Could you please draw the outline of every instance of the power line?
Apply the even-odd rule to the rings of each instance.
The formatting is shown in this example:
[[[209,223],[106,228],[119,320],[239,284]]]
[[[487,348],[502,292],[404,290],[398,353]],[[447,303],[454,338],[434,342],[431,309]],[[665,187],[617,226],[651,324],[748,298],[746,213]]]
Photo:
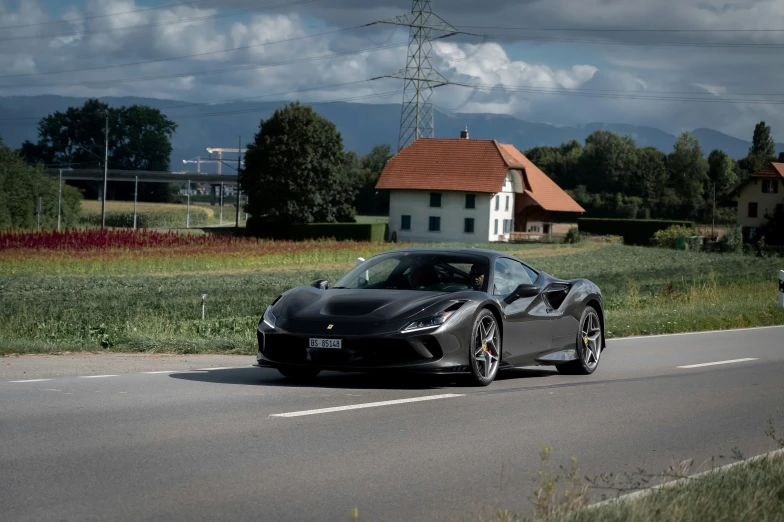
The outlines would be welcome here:
[[[179,60],[190,58],[199,57],[255,48],[270,45],[295,41],[330,35],[362,28],[370,24],[361,25],[295,37],[249,45],[206,52],[149,60],[119,64],[85,68],[55,71],[48,71],[33,73],[10,75],[0,75],[0,78],[34,77],[45,75],[88,72],[93,71],[135,66]]]
[[[612,45],[680,47],[723,48],[734,48],[773,49],[784,48],[784,43],[730,43],[708,42],[673,42],[651,41],[617,40],[582,39],[572,38],[550,38],[526,36],[505,36],[489,34],[479,35],[472,33],[460,32],[459,34],[474,36],[479,36],[493,40],[518,41],[592,44],[605,45]]]
[[[784,29],[736,29],[722,28],[708,29],[686,28],[628,28],[624,29],[618,28],[563,28],[551,27],[547,28],[539,27],[520,27],[498,26],[484,26],[462,25],[461,27],[476,29],[509,30],[526,31],[565,32],[635,32],[639,33],[646,32],[652,32],[667,33],[674,32],[697,33],[738,32],[784,32]]]
[[[273,67],[341,57],[364,53],[404,47],[409,45],[405,43],[378,47],[317,56],[256,65],[250,65],[237,67],[187,72],[179,74],[124,78],[109,80],[96,80],[77,82],[40,83],[28,84],[1,84],[0,88],[18,88],[64,86],[78,86],[101,85],[118,84],[179,78],[229,72],[235,72]]]
[[[768,100],[713,98],[677,96],[651,96],[633,91],[621,92],[596,92],[573,90],[556,90],[547,88],[504,86],[481,84],[468,84],[457,82],[450,82],[450,84],[462,87],[489,91],[500,90],[504,92],[516,92],[547,95],[618,99],[657,101],[691,102],[706,103],[724,103],[761,105],[765,104],[780,105],[784,104],[784,100]]]
[[[230,17],[284,7],[289,7],[318,2],[323,0],[294,0],[296,1],[237,11],[219,13],[212,15],[207,15],[153,23],[132,25],[91,31],[37,35],[27,35],[3,38],[0,38],[1,41],[32,40],[76,36],[87,36],[95,34],[112,33],[117,31],[132,30],[154,27],[174,25],[190,22]]]
[[[68,23],[78,21],[105,18],[154,10],[164,9],[199,3],[201,0],[192,0],[190,1],[160,6],[156,6],[133,10],[131,11],[115,12],[106,14],[55,20],[46,22],[42,22],[18,25],[0,26],[0,29],[12,29],[50,25]]]

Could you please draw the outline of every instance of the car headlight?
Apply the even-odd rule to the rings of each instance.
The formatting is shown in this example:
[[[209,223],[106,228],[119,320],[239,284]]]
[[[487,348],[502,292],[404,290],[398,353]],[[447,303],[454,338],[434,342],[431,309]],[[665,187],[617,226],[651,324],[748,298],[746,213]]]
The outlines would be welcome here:
[[[430,317],[414,321],[408,324],[408,325],[400,331],[406,333],[431,329],[436,328],[444,324],[455,312],[453,311],[445,311]]]
[[[272,311],[272,306],[269,306],[266,310],[264,314],[262,319],[265,324],[274,329],[275,328],[276,318]]]

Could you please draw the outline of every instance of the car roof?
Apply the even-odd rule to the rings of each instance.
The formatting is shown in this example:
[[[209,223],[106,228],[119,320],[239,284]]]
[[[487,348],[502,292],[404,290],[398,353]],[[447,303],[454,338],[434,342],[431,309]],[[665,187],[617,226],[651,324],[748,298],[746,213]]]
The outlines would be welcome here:
[[[499,257],[515,257],[498,251],[486,249],[466,247],[411,247],[407,248],[401,248],[383,252],[383,254],[412,252],[421,253],[443,253],[480,255],[492,259]]]

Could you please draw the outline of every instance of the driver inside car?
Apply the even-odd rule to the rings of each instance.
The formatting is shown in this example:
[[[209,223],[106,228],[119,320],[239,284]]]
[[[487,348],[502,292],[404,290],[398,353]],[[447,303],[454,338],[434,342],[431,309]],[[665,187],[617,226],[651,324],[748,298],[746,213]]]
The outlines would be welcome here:
[[[430,265],[424,264],[426,265],[416,265],[412,267],[409,273],[409,282],[412,289],[420,289],[427,288],[435,284],[439,283],[439,278],[434,268]]]
[[[481,290],[484,284],[485,275],[481,265],[477,263],[473,264],[469,273],[469,278],[472,288],[477,291]]]

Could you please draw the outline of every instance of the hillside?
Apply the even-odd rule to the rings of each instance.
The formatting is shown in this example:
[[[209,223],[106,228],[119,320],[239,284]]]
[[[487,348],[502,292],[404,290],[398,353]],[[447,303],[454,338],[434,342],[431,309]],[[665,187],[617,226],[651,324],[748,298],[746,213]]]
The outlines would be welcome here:
[[[236,147],[238,138],[242,137],[244,145],[251,140],[258,127],[260,119],[271,115],[270,103],[239,102],[217,105],[188,105],[183,101],[139,98],[107,98],[103,99],[112,106],[144,104],[159,108],[178,123],[179,127],[173,141],[172,168],[176,170],[186,169],[181,160],[207,156],[206,147]],[[438,112],[436,116],[436,136],[441,137],[456,137],[467,126],[472,138],[496,139],[513,145],[522,150],[541,145],[557,145],[572,139],[582,142],[591,133],[600,128],[634,137],[639,146],[652,146],[669,153],[677,137],[652,127],[597,122],[572,126],[561,126],[525,121],[511,116],[487,114],[447,114]],[[395,147],[397,143],[400,105],[395,104],[379,105],[367,104],[332,103],[313,106],[318,112],[335,123],[342,134],[346,148],[365,154],[376,144],[387,143]],[[35,122],[42,117],[55,111],[82,104],[86,99],[48,95],[23,97],[0,97],[0,134],[6,144],[17,148],[25,139],[36,140],[37,132]],[[715,148],[722,149],[735,159],[746,156],[750,143],[714,130],[701,128],[693,131],[701,142],[706,155]],[[11,122],[9,118],[34,118],[35,120],[23,122]],[[784,152],[784,144],[777,144],[777,149]],[[203,171],[210,171],[209,166],[203,166]]]

